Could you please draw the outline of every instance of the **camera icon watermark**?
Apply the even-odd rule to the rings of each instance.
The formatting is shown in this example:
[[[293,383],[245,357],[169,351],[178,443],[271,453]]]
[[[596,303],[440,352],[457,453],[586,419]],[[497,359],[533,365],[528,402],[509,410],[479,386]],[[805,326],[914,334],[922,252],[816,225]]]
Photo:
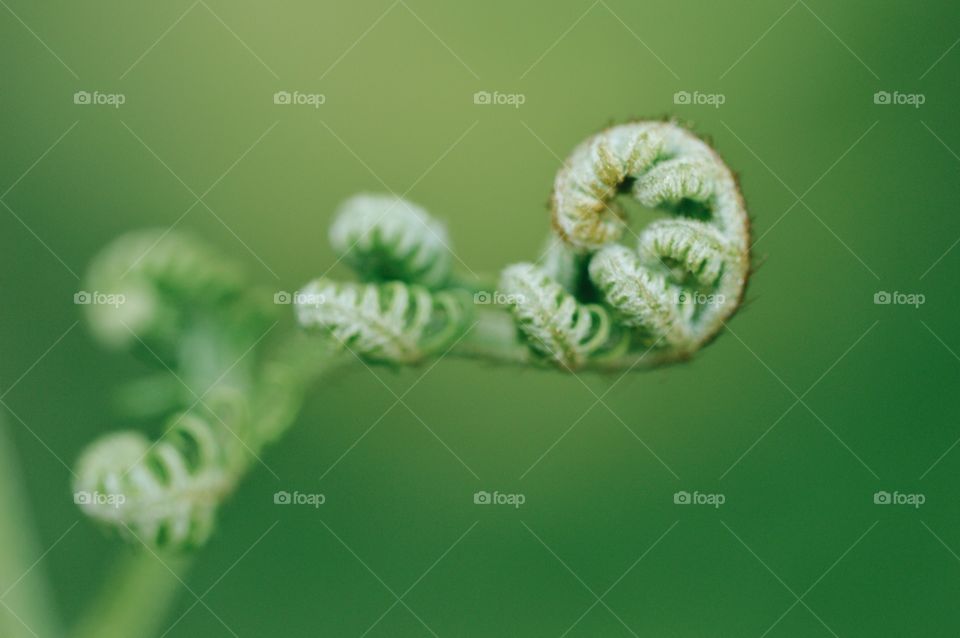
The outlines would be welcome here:
[[[673,102],[677,105],[698,105],[711,106],[717,109],[726,102],[726,98],[725,94],[719,93],[705,93],[698,91],[688,92],[690,91],[677,91],[673,96]]]
[[[884,291],[878,291],[874,294],[873,301],[875,305],[908,305],[917,308],[925,303],[925,295],[921,293],[905,293],[897,291],[892,292]]]
[[[492,92],[486,91],[479,91],[473,94],[473,103],[476,105],[501,105],[512,106],[517,109],[526,102],[526,98],[525,94],[519,93],[501,93],[497,91]]]
[[[709,505],[718,508],[726,502],[726,498],[724,494],[720,493],[702,493],[698,491],[691,492],[683,491],[674,492],[673,499],[674,504],[681,505]]]
[[[121,493],[102,493],[98,491],[88,492],[90,491],[78,491],[73,494],[74,503],[81,506],[108,506],[118,508],[122,506],[126,501],[126,496]]]
[[[918,108],[925,103],[926,99],[925,94],[919,93],[902,93],[898,91],[889,92],[880,90],[873,94],[873,103],[877,105],[903,105],[912,106]]]
[[[882,491],[874,492],[873,499],[874,504],[879,505],[906,505],[911,506],[917,509],[925,503],[926,499],[925,495],[921,493],[901,493],[897,491],[892,492]]]
[[[119,93],[104,93],[97,91],[92,92],[81,90],[73,93],[73,103],[76,105],[88,106],[86,105],[110,106],[117,108],[125,104],[126,100],[125,94]]]
[[[723,305],[726,300],[725,294],[717,293],[711,293],[709,294],[696,291],[680,291],[674,295],[674,303],[677,305]]]
[[[108,305],[116,308],[125,303],[126,299],[125,295],[117,293],[104,293],[97,291],[84,291],[82,290],[75,293],[73,297],[74,304],[79,305]]]
[[[498,291],[479,291],[474,294],[474,304],[479,305],[517,305],[525,303],[526,299],[524,295],[520,294],[509,294]]]
[[[306,293],[299,291],[295,291],[291,293],[287,291],[276,291],[273,298],[274,304],[281,305],[288,305],[292,304],[308,306],[318,306],[323,304],[326,300],[325,295],[317,293]]]
[[[273,103],[276,105],[288,106],[286,105],[297,106],[310,106],[317,109],[326,102],[326,97],[324,94],[312,93],[303,93],[299,91],[278,91],[273,94]]]
[[[275,505],[306,505],[318,508],[326,502],[326,498],[324,494],[320,493],[302,493],[298,491],[291,492],[285,491],[274,492],[273,501]]]
[[[498,491],[491,492],[485,491],[479,491],[473,494],[473,503],[477,505],[510,505],[517,509],[526,502],[526,498],[524,494],[516,493],[502,493]]]

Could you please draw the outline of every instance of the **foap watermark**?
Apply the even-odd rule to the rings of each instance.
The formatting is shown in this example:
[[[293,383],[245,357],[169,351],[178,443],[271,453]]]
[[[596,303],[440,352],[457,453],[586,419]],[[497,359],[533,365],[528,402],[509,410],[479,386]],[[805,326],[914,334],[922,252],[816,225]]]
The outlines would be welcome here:
[[[680,291],[674,295],[674,300],[677,305],[720,305],[724,304],[726,299],[725,295],[718,293],[706,293],[698,292]]]
[[[726,98],[725,94],[719,93],[705,93],[698,91],[688,92],[690,91],[679,91],[673,94],[673,102],[677,105],[703,105],[718,108],[726,102]]]
[[[126,499],[125,495],[121,493],[102,493],[98,491],[88,492],[90,491],[76,491],[73,496],[75,505],[86,506],[110,506],[115,508],[119,508],[125,503]]]
[[[474,303],[478,305],[510,305],[521,304],[526,301],[525,296],[521,294],[509,294],[498,291],[480,291],[474,294]]]
[[[109,106],[117,108],[125,104],[126,100],[125,94],[119,93],[106,93],[98,91],[87,91],[81,90],[73,93],[73,104],[78,105]]]
[[[912,506],[917,509],[925,503],[926,499],[925,495],[921,493],[903,493],[896,491],[892,492],[882,491],[874,492],[873,499],[874,504],[879,505],[905,505]]]
[[[273,101],[274,105],[310,106],[317,109],[326,102],[326,97],[324,94],[312,93],[305,93],[298,91],[276,91],[273,96]]]
[[[109,305],[114,307],[118,307],[126,302],[125,295],[118,293],[105,293],[97,291],[79,291],[74,294],[73,299],[75,305]]]
[[[702,493],[698,491],[691,492],[683,491],[679,491],[673,494],[673,503],[679,505],[709,505],[718,508],[725,503],[726,499],[725,495],[721,493]]]
[[[925,303],[925,296],[921,293],[907,293],[896,291],[892,292],[882,291],[877,291],[874,295],[874,305],[908,305],[917,308]]]
[[[287,291],[277,291],[274,295],[274,303],[278,305],[287,305],[291,304],[316,306],[325,303],[325,295],[317,293],[306,293],[298,291],[291,293]]]
[[[326,498],[324,494],[320,493],[302,493],[298,491],[291,492],[285,491],[279,491],[274,494],[273,500],[275,505],[306,505],[318,508],[326,502]]]
[[[898,91],[889,92],[887,91],[877,91],[872,98],[875,105],[902,105],[911,106],[918,108],[925,103],[926,99],[925,94],[919,93],[902,93]]]
[[[491,492],[485,491],[479,491],[473,494],[473,502],[477,505],[509,505],[518,508],[525,503],[526,499],[525,494],[515,493],[502,493],[498,491]]]
[[[504,105],[518,108],[526,102],[526,98],[525,94],[519,93],[502,93],[498,91],[491,92],[487,91],[479,91],[473,94],[473,103],[476,105],[495,105],[499,106]]]

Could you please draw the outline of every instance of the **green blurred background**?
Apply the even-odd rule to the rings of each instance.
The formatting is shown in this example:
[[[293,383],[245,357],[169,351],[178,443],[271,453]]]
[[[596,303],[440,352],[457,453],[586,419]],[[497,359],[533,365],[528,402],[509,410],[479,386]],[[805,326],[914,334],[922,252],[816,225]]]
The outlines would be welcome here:
[[[185,582],[206,604],[239,636],[358,636],[399,636],[671,636],[955,636],[960,626],[960,505],[957,494],[960,465],[960,337],[956,329],[960,223],[960,128],[957,124],[960,6],[946,2],[643,2],[625,0],[461,3],[413,0],[352,3],[183,1],[160,3],[2,1],[0,13],[3,72],[0,172],[0,273],[4,292],[0,389],[40,539],[27,564],[59,541],[23,582],[48,578],[66,620],[77,618],[123,548],[83,519],[72,502],[69,470],[83,446],[106,431],[130,426],[111,410],[111,391],[149,367],[95,346],[72,300],[85,266],[102,245],[129,229],[178,224],[244,262],[264,285],[291,290],[334,262],[325,234],[336,204],[357,191],[394,190],[446,219],[460,260],[479,274],[535,257],[548,228],[547,198],[559,163],[578,141],[608,123],[672,114],[711,139],[740,178],[753,220],[758,264],[745,307],[722,336],[688,365],[626,376],[572,376],[444,360],[430,371],[351,368],[318,387],[296,428],[263,457],[278,478],[259,466],[223,510],[218,530]],[[203,605],[195,605],[168,636],[228,636],[231,632]],[[274,491],[324,492],[320,509],[273,505]],[[478,489],[526,495],[521,508],[473,505]],[[873,504],[879,490],[926,495],[920,508]],[[877,291],[923,293],[924,306],[875,305]],[[73,104],[74,92],[123,93],[122,107]],[[673,504],[680,491],[724,494],[721,508]],[[522,107],[473,104],[477,90],[524,95]],[[273,104],[274,92],[323,93],[321,107]],[[673,103],[677,91],[724,95],[722,106]],[[874,103],[877,91],[924,95],[923,106]],[[197,601],[182,587],[170,623]],[[380,380],[400,395],[415,384],[400,406]]]

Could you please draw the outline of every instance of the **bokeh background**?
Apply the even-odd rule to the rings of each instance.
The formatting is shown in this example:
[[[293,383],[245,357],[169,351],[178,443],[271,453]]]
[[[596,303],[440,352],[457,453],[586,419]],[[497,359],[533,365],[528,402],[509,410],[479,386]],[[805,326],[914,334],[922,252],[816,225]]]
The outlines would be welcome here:
[[[72,501],[69,470],[83,446],[106,431],[130,426],[111,411],[112,390],[149,367],[95,346],[73,302],[87,263],[107,241],[133,228],[176,226],[203,236],[243,263],[264,285],[291,290],[334,263],[325,233],[337,203],[357,191],[394,191],[447,219],[458,260],[479,274],[535,257],[548,230],[547,196],[560,161],[582,138],[608,124],[644,116],[674,116],[709,138],[740,177],[754,222],[756,269],[745,308],[691,364],[626,376],[566,375],[444,360],[431,370],[347,369],[317,388],[296,428],[263,456],[273,473],[258,466],[223,510],[217,532],[184,580],[215,614],[196,604],[169,636],[425,636],[954,636],[960,625],[960,448],[960,342],[956,286],[960,263],[960,128],[957,124],[960,6],[949,2],[739,2],[591,0],[463,3],[411,0],[357,2],[2,2],[0,7],[3,89],[0,93],[0,280],[3,286],[0,385],[8,435],[16,445],[38,541],[25,551],[28,565],[48,551],[20,585],[47,579],[66,622],[79,616],[123,548],[81,517]],[[326,494],[320,509],[273,505],[279,489]],[[474,505],[477,490],[525,494],[521,508]],[[677,491],[725,495],[720,508],[673,504]],[[325,96],[320,107],[273,104],[277,90]],[[123,106],[74,104],[76,91],[124,94]],[[879,290],[925,295],[920,307],[873,303]],[[874,504],[877,491],[925,495],[921,507]],[[474,104],[478,90],[523,95],[522,106]],[[877,91],[923,96],[923,105],[875,103]],[[704,95],[723,95],[723,105],[674,103],[678,91]],[[170,623],[197,601],[180,587]]]

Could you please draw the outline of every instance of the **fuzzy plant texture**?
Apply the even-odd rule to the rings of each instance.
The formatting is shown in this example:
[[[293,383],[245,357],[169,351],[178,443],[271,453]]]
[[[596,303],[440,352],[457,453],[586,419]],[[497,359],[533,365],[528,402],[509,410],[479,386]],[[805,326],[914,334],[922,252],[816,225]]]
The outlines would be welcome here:
[[[649,368],[687,359],[714,337],[741,304],[750,271],[749,220],[736,178],[711,146],[672,121],[639,121],[608,128],[588,138],[573,151],[556,176],[551,199],[552,229],[538,261],[509,265],[496,280],[478,281],[455,271],[451,240],[444,225],[420,206],[393,195],[359,194],[345,201],[336,213],[329,237],[339,259],[355,271],[359,281],[338,281],[322,275],[293,294],[294,317],[302,330],[278,339],[271,333],[286,305],[271,304],[272,293],[251,285],[237,267],[191,237],[151,230],[122,237],[104,250],[89,270],[89,289],[124,295],[124,305],[86,305],[92,332],[107,346],[126,349],[156,364],[159,373],[121,391],[119,404],[135,419],[166,417],[162,435],[152,440],[135,430],[111,434],[91,444],[78,461],[76,492],[123,497],[83,500],[82,508],[91,517],[126,536],[154,547],[181,549],[204,543],[213,531],[216,509],[259,458],[260,450],[290,427],[311,385],[335,366],[358,360],[367,365],[412,366],[440,356],[462,356],[506,364],[551,368],[569,373]],[[629,224],[628,206],[660,218],[637,230]]]

